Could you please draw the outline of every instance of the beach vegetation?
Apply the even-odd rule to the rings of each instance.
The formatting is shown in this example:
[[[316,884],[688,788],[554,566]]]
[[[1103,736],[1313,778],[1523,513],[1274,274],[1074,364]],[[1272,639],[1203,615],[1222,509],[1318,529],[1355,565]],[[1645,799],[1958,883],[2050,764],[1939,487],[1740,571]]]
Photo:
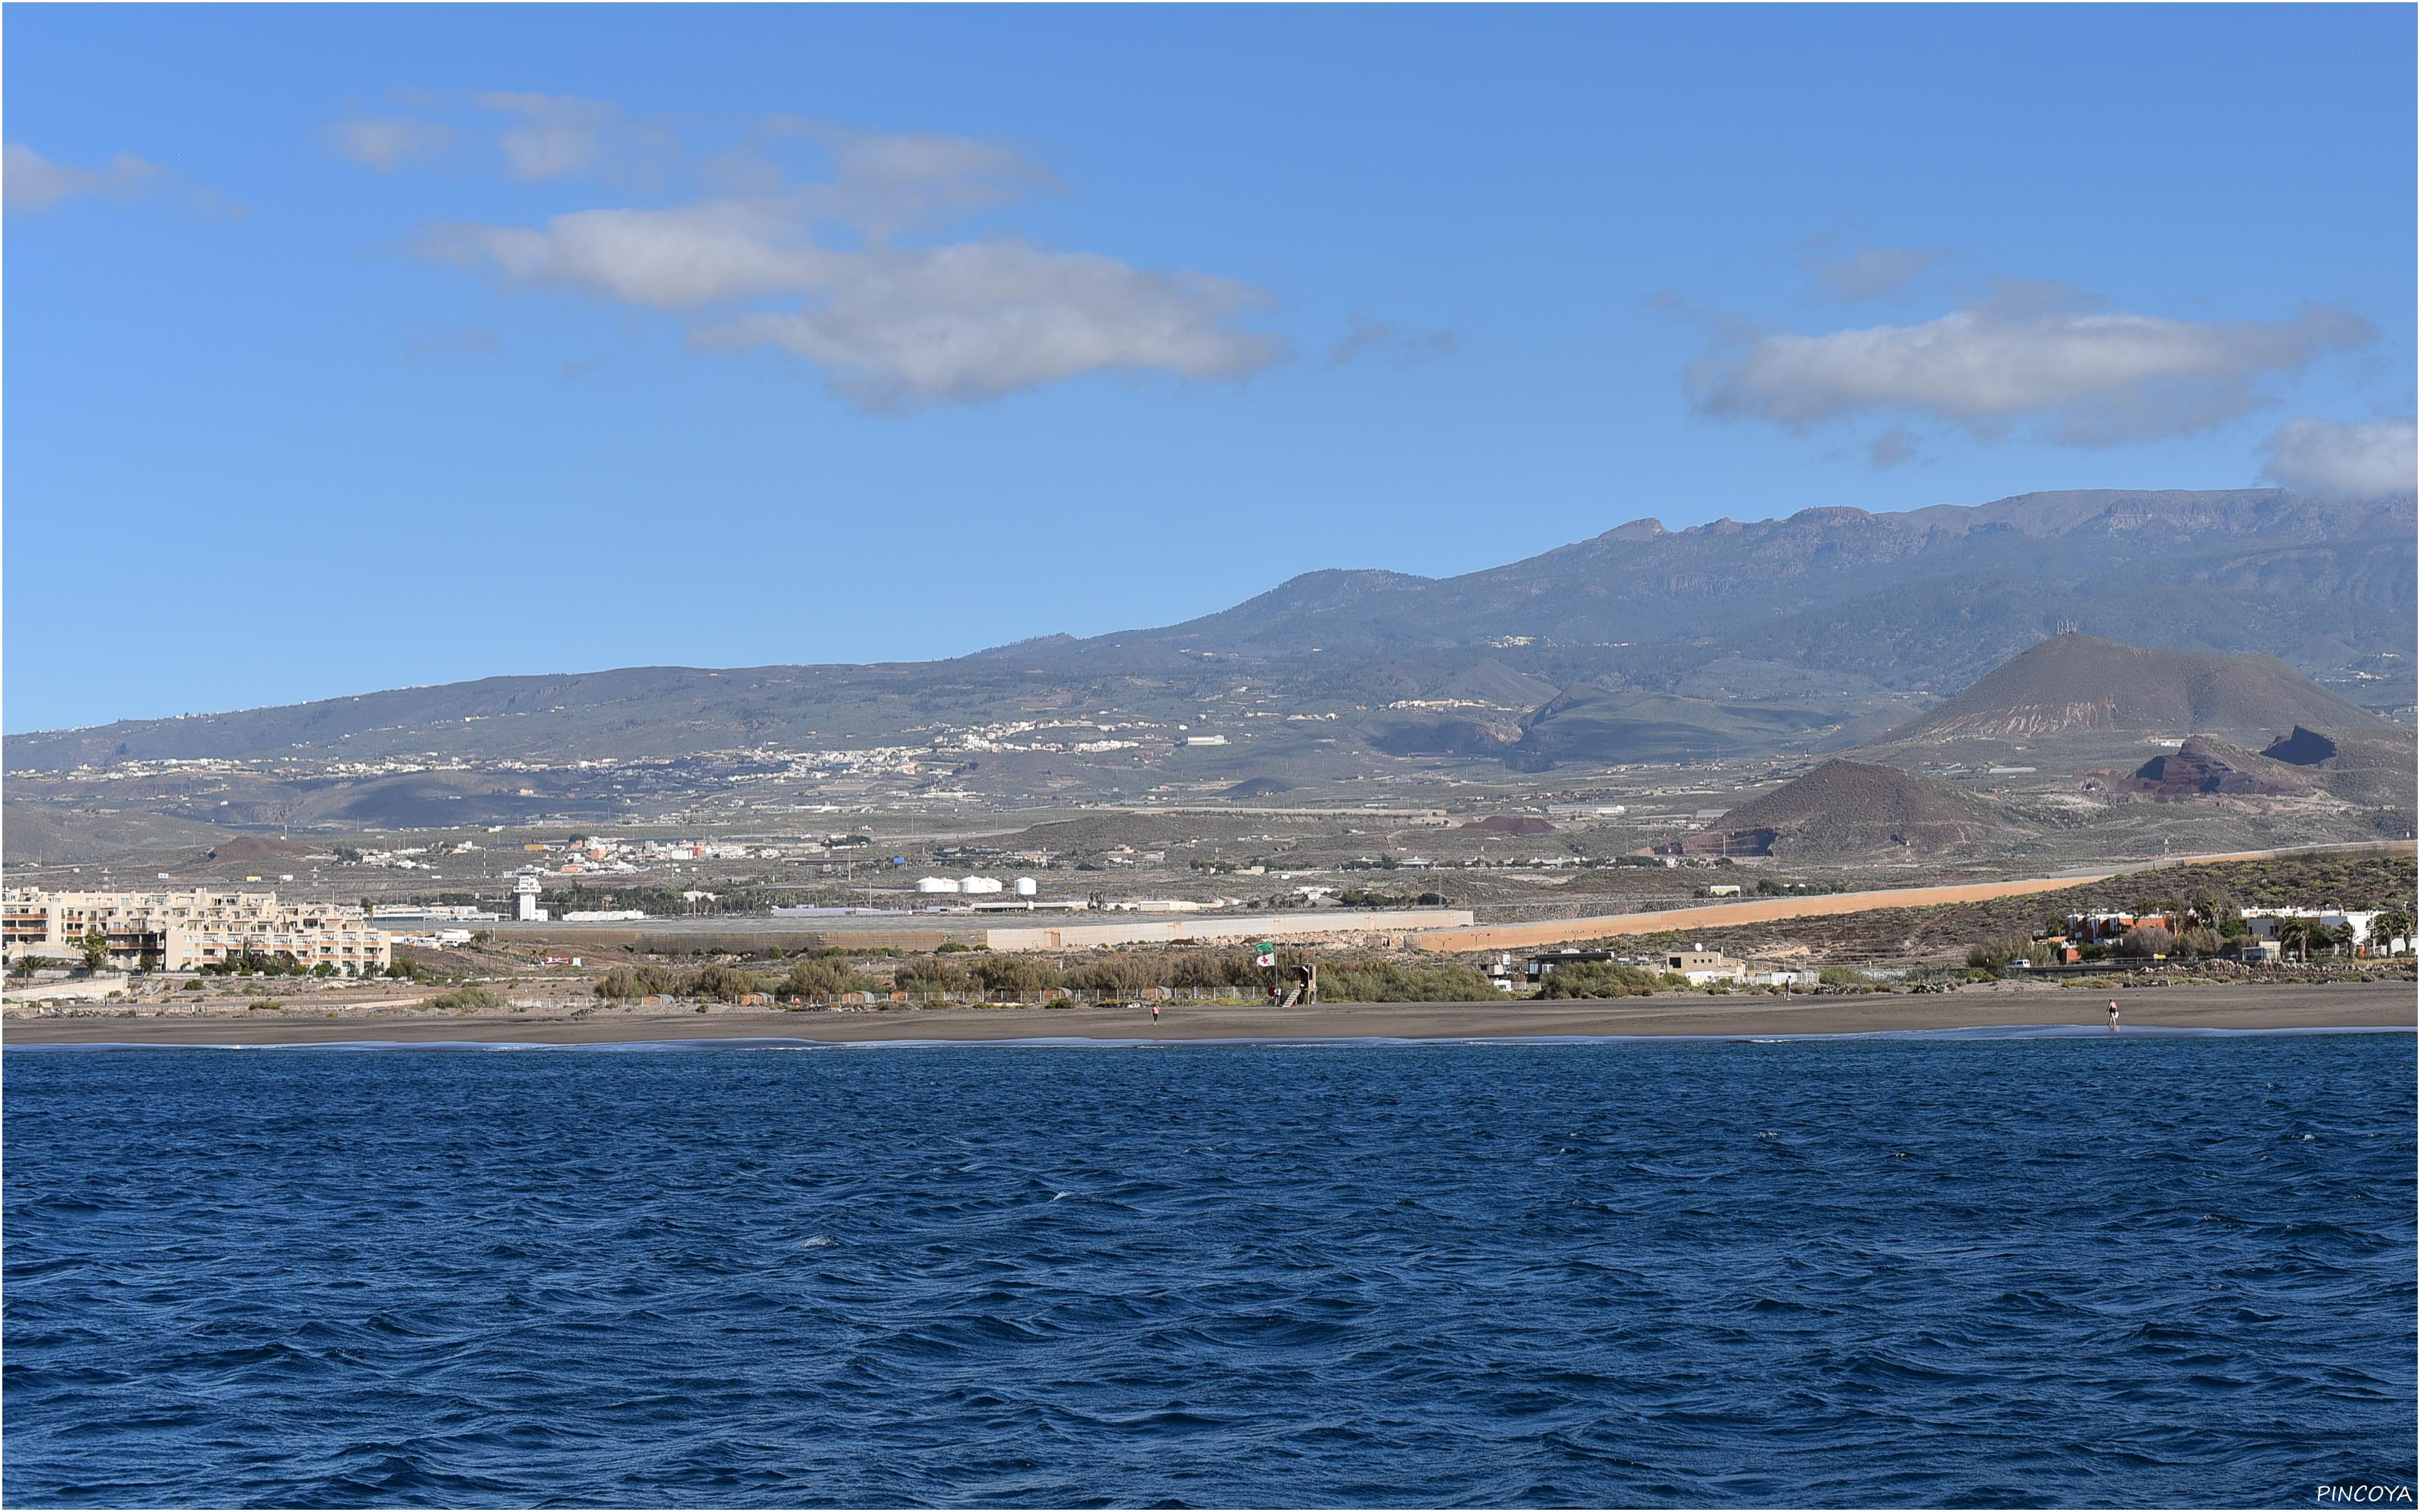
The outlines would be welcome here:
[[[972,964],[970,973],[988,995],[1011,994],[1018,996],[1065,986],[1065,974],[1052,964],[1027,955],[996,955]]]
[[[492,990],[472,982],[423,1000],[421,1007],[440,1011],[466,1011],[496,1008],[504,1004],[504,999]]]
[[[926,993],[949,993],[964,990],[968,980],[965,970],[953,963],[924,956],[915,956],[903,961],[894,974],[894,985],[903,990]]]
[[[684,995],[734,1004],[764,990],[756,977],[743,970],[714,962],[698,969],[684,984]]]
[[[1317,977],[1320,1000],[1346,1002],[1476,1002],[1500,999],[1503,995],[1476,966],[1452,963],[1408,963],[1374,959],[1343,961],[1321,964]]]
[[[1611,998],[1649,995],[1674,980],[1685,987],[1685,979],[1674,979],[1633,964],[1608,961],[1567,963],[1544,975],[1538,995],[1542,998]]]
[[[819,956],[796,962],[776,987],[777,995],[785,997],[827,997],[845,993],[876,990],[880,984],[871,978],[853,970],[845,957]]]

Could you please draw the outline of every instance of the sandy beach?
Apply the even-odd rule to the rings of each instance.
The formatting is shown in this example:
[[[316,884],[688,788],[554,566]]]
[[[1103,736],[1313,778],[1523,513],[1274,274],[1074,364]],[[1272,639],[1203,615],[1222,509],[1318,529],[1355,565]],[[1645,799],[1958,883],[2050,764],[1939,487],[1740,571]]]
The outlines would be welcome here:
[[[2411,983],[2345,983],[2313,985],[2140,987],[2112,990],[1979,988],[1947,994],[1796,997],[1674,995],[1640,999],[1416,1004],[1340,1004],[1285,1011],[1257,1006],[1167,1005],[1156,1025],[1147,1008],[1106,1007],[678,1012],[601,1010],[582,1018],[514,1015],[251,1016],[103,1015],[8,1021],[2,1044],[240,1044],[503,1042],[558,1044],[768,1039],[840,1043],[1061,1040],[1182,1041],[1838,1034],[2037,1026],[2106,1027],[2105,1004],[2115,996],[2127,1028],[2292,1029],[2414,1027],[2416,996]]]

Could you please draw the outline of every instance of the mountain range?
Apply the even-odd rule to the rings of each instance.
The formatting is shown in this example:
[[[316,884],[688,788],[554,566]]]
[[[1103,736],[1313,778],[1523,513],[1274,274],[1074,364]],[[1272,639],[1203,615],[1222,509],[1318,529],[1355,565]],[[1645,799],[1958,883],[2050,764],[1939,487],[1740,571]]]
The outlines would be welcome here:
[[[2001,708],[2000,738],[2080,718],[2080,729],[2229,733],[2257,747],[2297,726],[2362,737],[2396,728],[2304,675],[2323,677],[2372,708],[2400,712],[2412,702],[2416,518],[2412,499],[2337,504],[2273,490],[2044,493],[1890,515],[1825,506],[1748,524],[1726,519],[1674,532],[1645,518],[1521,562],[1435,580],[1383,571],[1312,571],[1225,611],[1178,625],[1082,639],[1049,636],[940,662],[714,669],[666,667],[491,678],[274,707],[7,735],[4,762],[22,793],[25,775],[211,758],[293,767],[271,809],[235,794],[205,817],[223,823],[401,823],[428,810],[504,819],[580,810],[574,761],[650,764],[656,788],[678,790],[685,764],[883,745],[980,753],[923,777],[997,791],[1078,791],[1145,762],[1203,782],[1337,779],[1388,759],[1479,760],[1511,768],[1836,751],[1985,733]],[[511,789],[392,767],[545,767]],[[2133,647],[2205,657],[2181,682],[2121,665]]]

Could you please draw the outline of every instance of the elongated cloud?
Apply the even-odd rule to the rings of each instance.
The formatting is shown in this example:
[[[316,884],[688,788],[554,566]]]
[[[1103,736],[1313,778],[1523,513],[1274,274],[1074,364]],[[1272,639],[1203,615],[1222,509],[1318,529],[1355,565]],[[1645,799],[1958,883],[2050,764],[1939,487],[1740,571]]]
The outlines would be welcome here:
[[[1865,247],[1844,257],[1813,259],[1807,267],[1835,296],[1844,301],[1860,301],[1882,298],[1901,289],[1941,260],[1941,253],[1905,248]]]
[[[847,258],[812,245],[803,227],[779,206],[731,201],[664,209],[597,209],[555,216],[542,229],[462,225],[437,227],[423,238],[419,250],[431,256],[466,265],[487,265],[517,284],[578,287],[624,302],[661,309],[691,308],[739,297],[799,291],[829,283]]]
[[[805,204],[817,218],[847,225],[875,239],[883,240],[913,228],[945,224],[972,212],[1011,203],[1033,193],[1059,191],[1064,187],[1044,167],[1006,145],[940,133],[872,133],[778,117],[767,126],[769,134],[805,136],[822,143],[831,155],[833,179],[808,192]]]
[[[814,134],[829,149],[834,169],[829,181],[792,186],[749,175],[753,193],[678,207],[597,208],[556,216],[536,226],[455,224],[430,228],[416,244],[421,255],[487,270],[510,285],[574,289],[612,301],[684,315],[694,345],[709,348],[774,347],[814,365],[836,392],[864,409],[891,410],[985,400],[1096,371],[1220,379],[1253,372],[1281,356],[1282,343],[1250,325],[1272,302],[1264,292],[1202,272],[1140,269],[1099,254],[1048,249],[1011,237],[895,246],[894,235],[1060,186],[1019,154],[992,144],[939,135],[875,135],[786,124],[791,134]]]
[[[69,199],[85,196],[130,198],[156,185],[165,177],[164,170],[131,154],[119,153],[100,168],[85,168],[48,159],[23,144],[10,143],[0,150],[0,199],[8,210],[34,211],[50,208]]]
[[[2057,440],[2086,446],[2186,433],[2233,418],[2263,402],[2259,380],[2301,369],[2324,353],[2361,345],[2375,334],[2369,324],[2345,312],[2310,304],[2287,320],[2193,322],[2087,307],[2074,292],[2032,285],[1985,306],[1960,310],[1915,326],[1883,325],[1820,335],[1769,333],[1699,361],[1686,374],[1691,397],[1706,413],[1755,417],[1798,429],[1841,416],[1878,410],[1933,415],[1988,433],[2022,418],[2044,417]]]
[[[329,127],[329,138],[339,153],[354,162],[388,173],[407,162],[429,158],[443,150],[451,143],[453,131],[442,123],[409,118],[355,118]]]
[[[697,333],[703,346],[772,343],[826,369],[838,390],[867,408],[894,409],[984,400],[1094,371],[1162,372],[1196,378],[1234,377],[1264,366],[1280,354],[1274,338],[1238,328],[1236,319],[1265,305],[1267,297],[1244,285],[1191,272],[1149,272],[1100,255],[1048,251],[1013,240],[854,256],[797,313],[750,315]]]
[[[586,169],[597,160],[607,132],[619,113],[609,103],[572,97],[520,92],[491,92],[478,97],[477,103],[485,110],[517,118],[519,123],[500,133],[498,140],[512,177],[526,180],[544,180]]]
[[[2267,475],[2289,489],[2329,497],[2361,499],[2412,495],[2420,473],[2420,426],[2409,417],[2360,423],[2342,423],[2315,417],[2288,421],[2264,444]]]

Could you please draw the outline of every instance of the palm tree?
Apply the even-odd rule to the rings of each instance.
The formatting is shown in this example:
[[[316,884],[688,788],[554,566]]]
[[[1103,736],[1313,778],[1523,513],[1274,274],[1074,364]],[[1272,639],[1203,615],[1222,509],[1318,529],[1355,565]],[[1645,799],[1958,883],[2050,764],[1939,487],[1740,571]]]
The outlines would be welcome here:
[[[2287,916],[2277,918],[2276,936],[2282,951],[2299,946],[2301,949],[2301,960],[2307,964],[2309,946],[2320,931],[2316,920],[2302,917]]]
[[[2375,953],[2392,953],[2397,939],[2410,940],[2414,927],[2412,909],[2397,902],[2381,909],[2371,921],[2367,938]]]

